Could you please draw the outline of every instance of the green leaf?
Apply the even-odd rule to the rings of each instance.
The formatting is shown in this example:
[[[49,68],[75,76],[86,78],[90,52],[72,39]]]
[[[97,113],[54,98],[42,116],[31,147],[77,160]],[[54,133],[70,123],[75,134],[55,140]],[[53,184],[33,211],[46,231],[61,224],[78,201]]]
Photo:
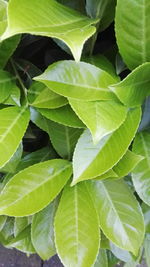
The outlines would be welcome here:
[[[149,254],[150,248],[150,235],[148,234],[147,234],[145,239],[144,246],[144,254],[147,266],[150,267],[150,252]]]
[[[146,233],[150,233],[150,207],[146,204],[143,202],[141,206],[142,207],[142,211],[144,216],[145,227]]]
[[[33,35],[39,35],[57,38],[62,41],[66,43],[72,52],[76,60],[79,61],[85,41],[93,35],[96,29],[92,25],[98,20],[91,19],[71,9],[60,4],[53,0],[41,0],[39,3],[35,0],[30,1],[28,0],[24,1],[20,0],[11,0],[8,5],[8,26],[6,30],[1,39],[3,40],[17,34],[22,33],[29,33]],[[20,7],[16,11],[16,6]]]
[[[7,218],[6,216],[0,216],[0,232],[2,230],[6,222]]]
[[[150,49],[149,51],[150,43],[150,15],[149,17],[150,9],[149,0],[144,0],[146,1],[140,0],[127,0],[117,0],[116,19],[116,29],[117,43],[119,47],[120,52],[125,62],[131,70],[135,68],[143,63],[150,61]]]
[[[0,71],[0,103],[4,102],[9,96],[11,93],[13,86],[14,88],[16,77],[14,77],[9,73],[5,71],[1,70]]]
[[[59,2],[70,7],[79,11],[84,11],[84,7],[85,5],[84,0],[56,0]]]
[[[149,88],[150,80],[149,74],[150,72],[150,63],[145,63],[137,68],[133,71],[122,81],[116,84],[109,86],[109,88],[113,91],[123,104],[124,104],[130,107],[135,107],[141,105],[146,97],[149,95],[150,95],[150,86]]]
[[[67,105],[65,106],[60,108],[54,109],[38,109],[39,112],[45,117],[50,120],[54,121],[54,122],[62,124],[66,126],[78,128],[85,128],[85,126],[75,113],[70,106],[71,105]]]
[[[58,108],[67,104],[67,99],[55,93],[48,88],[43,84],[39,82],[34,82],[31,86],[29,90],[28,91],[28,96],[29,104],[34,107],[40,108],[44,108],[53,109]]]
[[[86,10],[88,15],[89,15],[93,18],[99,18],[100,20],[100,31],[102,31],[104,30],[110,25],[114,18],[115,12],[116,0],[86,0]]]
[[[95,178],[92,179],[98,180],[102,180],[110,178],[113,179],[114,178],[115,179],[119,178],[117,174],[112,170],[114,169],[110,169],[110,170],[103,174]]]
[[[30,223],[31,225],[31,218],[29,217],[17,217],[15,218],[14,227],[14,236],[17,237]]]
[[[98,100],[110,100],[115,99],[115,94],[107,87],[110,85],[116,83],[116,79],[108,74],[108,73],[90,64],[82,62],[78,63],[70,60],[66,61],[61,61],[53,64],[49,66],[47,70],[41,75],[34,78],[35,80],[43,82],[45,85],[55,92],[66,97],[74,98],[87,101]]]
[[[0,159],[0,168],[2,168],[10,159],[13,155],[17,149],[25,132],[29,122],[29,111],[25,108],[12,107],[8,107],[1,110],[0,111],[0,123],[1,121],[0,128],[0,155],[4,155]]]
[[[93,65],[107,72],[117,80],[120,81],[119,76],[116,75],[116,73],[115,69],[113,65],[104,55],[100,54],[95,54],[97,55],[93,55],[89,57],[83,57],[83,61],[84,61]]]
[[[132,254],[131,253],[131,252],[124,250],[118,247],[114,244],[111,242],[110,243],[110,248],[112,252],[115,256],[117,258],[124,262],[130,262],[134,261],[134,258]]]
[[[73,170],[74,176],[72,184],[73,185],[80,181],[88,179],[94,178],[103,174],[109,170],[118,163],[118,162],[126,152],[135,134],[140,121],[141,111],[139,107],[128,112],[127,117],[124,123],[114,132],[102,138],[98,144],[96,145],[93,144],[92,137],[89,131],[87,129],[80,137],[76,146],[73,158]]]
[[[20,92],[20,88],[15,85],[12,87],[11,94],[9,96],[4,102],[5,105],[15,105],[20,106],[20,96],[21,96]]]
[[[16,171],[17,165],[18,165],[20,160],[21,160],[23,149],[22,143],[21,143],[16,151],[8,163],[1,169],[0,168],[0,172],[9,173],[14,173]]]
[[[0,215],[19,216],[27,216],[35,213],[39,211],[48,205],[59,193],[66,183],[70,177],[72,172],[70,163],[66,161],[59,159],[55,159],[57,160],[52,160],[36,164],[20,172],[13,177],[6,185],[2,191],[0,197],[0,204],[1,202],[0,211]]]
[[[0,35],[3,34],[4,30],[5,31],[7,24],[7,2],[3,1],[5,0],[0,0]]]
[[[146,204],[150,205],[150,178],[149,180],[150,174],[150,133],[145,131],[146,132],[142,132],[138,133],[134,141],[133,148],[133,152],[134,152],[143,156],[144,156],[144,158],[138,165],[134,170],[132,173],[132,178],[134,186],[136,191],[140,197]]]
[[[95,102],[80,101],[73,99],[69,99],[69,102],[74,111],[85,124],[90,131],[92,135],[94,144],[96,144],[105,136],[116,130],[125,121],[127,114],[127,108],[121,104],[114,101],[93,101]]]
[[[21,160],[18,166],[17,165],[17,170],[16,170],[17,172],[26,168],[37,163],[39,163],[47,160],[56,158],[56,153],[53,149],[53,148],[48,146],[46,147],[45,147],[41,149],[35,151],[24,156]]]
[[[137,155],[129,150],[126,153],[121,159],[118,163],[118,164],[113,167],[113,171],[119,176],[117,177],[123,177],[129,174],[143,159],[143,157],[139,155]]]
[[[4,225],[2,231],[1,229],[1,233],[5,241],[6,241],[13,237],[14,231],[14,218],[12,217],[7,217],[7,218]]]
[[[56,151],[62,158],[70,160],[72,157],[74,149],[79,138],[83,131],[82,129],[78,129],[65,126],[50,121],[49,135],[53,146]]]
[[[0,43],[0,68],[4,68],[6,65],[9,59],[12,55],[16,49],[20,41],[20,35],[16,36],[15,36],[3,41],[3,42]]]
[[[98,224],[98,219],[96,211],[92,200],[88,191],[88,189],[85,183],[78,184],[74,187],[66,186],[63,192],[58,209],[56,213],[55,222],[55,240],[57,252],[63,264],[67,267],[71,266],[72,267],[90,267],[94,264],[99,248],[99,244],[100,234]]]
[[[113,181],[96,181],[92,182],[91,187],[91,192],[96,205],[99,216],[100,222],[100,226],[106,237],[110,239],[114,244],[123,249],[130,251],[134,254],[137,255],[140,247],[143,241],[144,235],[144,222],[142,213],[139,205],[134,196],[131,192],[128,186],[121,180]]]
[[[108,267],[108,262],[106,250],[102,249],[100,249],[99,252],[98,256],[94,265],[94,267]]]
[[[54,231],[53,226],[54,222],[54,218],[57,206],[57,202],[56,200],[53,202],[43,210],[38,213],[34,215],[32,223],[31,234],[33,244],[36,251],[39,256],[44,260],[46,260],[50,258],[57,253],[56,252],[54,241]]]

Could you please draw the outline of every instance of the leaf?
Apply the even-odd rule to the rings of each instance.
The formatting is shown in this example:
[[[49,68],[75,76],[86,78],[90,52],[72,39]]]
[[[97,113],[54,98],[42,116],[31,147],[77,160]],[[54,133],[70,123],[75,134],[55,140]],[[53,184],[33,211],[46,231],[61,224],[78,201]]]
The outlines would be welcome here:
[[[144,216],[145,228],[146,233],[150,233],[150,207],[143,202],[141,206],[142,207],[142,211]]]
[[[50,122],[49,135],[53,146],[56,151],[62,158],[70,160],[72,157],[74,149],[79,138],[83,131],[81,130],[83,129],[77,129],[65,126],[52,122]]]
[[[20,92],[20,88],[18,88],[15,84],[12,88],[10,96],[5,100],[4,104],[7,105],[15,105],[20,106],[20,99],[21,95]]]
[[[135,189],[138,194],[143,201],[148,205],[150,205],[150,178],[149,180],[150,174],[150,133],[145,131],[146,132],[142,132],[138,133],[134,141],[133,148],[133,152],[134,152],[143,156],[144,156],[144,158],[138,165],[134,170],[132,173],[132,178]]]
[[[53,109],[58,108],[67,104],[67,99],[55,93],[48,88],[43,84],[38,82],[34,82],[31,86],[29,90],[28,91],[28,99],[31,106],[40,108],[44,108]]]
[[[150,256],[149,252],[150,248],[150,235],[149,234],[147,235],[146,236],[144,244],[144,254],[147,266],[150,267]]]
[[[122,249],[116,246],[116,245],[111,242],[110,243],[110,247],[112,252],[115,256],[117,258],[124,262],[130,262],[134,261],[134,258],[132,254],[128,251]]]
[[[57,206],[57,201],[55,201],[45,208],[45,209],[34,215],[32,224],[31,233],[32,241],[35,249],[39,256],[44,260],[46,260],[50,258],[54,255],[56,254],[55,246],[54,241],[54,231],[53,226],[54,222],[54,218]]]
[[[22,155],[23,149],[22,143],[21,143],[16,151],[12,157],[6,165],[1,169],[0,168],[0,172],[9,173],[14,173],[16,170],[18,164],[21,159]]]
[[[1,233],[5,241],[7,241],[11,238],[13,237],[14,231],[14,218],[10,217],[7,217],[7,218],[4,225],[2,231],[1,229]]]
[[[119,81],[119,77],[116,74],[116,73],[115,69],[113,65],[104,55],[100,54],[95,54],[97,55],[93,55],[89,57],[84,57],[83,60],[84,61],[93,65],[105,71],[106,72],[107,72],[117,80]]]
[[[63,264],[67,267],[71,266],[72,267],[90,267],[94,264],[99,248],[99,242],[100,236],[98,224],[98,219],[97,214],[85,183],[82,183],[72,188],[69,185],[65,187],[56,213],[55,222],[55,240],[57,252]]]
[[[18,0],[12,0],[8,5],[8,26],[6,30],[1,39],[3,40],[17,34],[22,33],[29,33],[33,35],[39,35],[57,38],[62,41],[66,43],[72,52],[76,60],[79,61],[85,41],[93,35],[96,29],[92,25],[98,20],[91,19],[71,9],[60,4],[53,0],[41,0],[39,3],[35,0],[31,1],[27,0],[26,1]],[[16,4],[19,7],[16,11]]]
[[[15,82],[14,82],[16,79],[17,78],[12,76],[12,75],[5,71],[1,70],[0,71],[0,103],[4,102],[7,99],[11,93],[12,89],[14,86]]]
[[[17,47],[20,41],[20,35],[16,36],[14,36],[0,43],[0,68],[4,68],[6,65],[9,59],[13,54]]]
[[[129,251],[136,255],[138,254],[138,251],[143,241],[144,235],[144,222],[142,213],[140,207],[138,203],[131,192],[128,186],[121,180],[114,181],[110,181],[104,180],[106,181],[93,181],[91,189],[91,193],[95,202],[99,216],[100,222],[100,226],[106,237],[110,239],[115,245],[121,248]]]
[[[71,175],[71,167],[69,162],[59,159],[51,160],[44,162],[36,164],[20,172],[13,177],[6,185],[2,191],[0,197],[1,206],[0,207],[0,214],[3,215],[16,216],[14,217],[23,216],[27,216],[35,213],[39,211],[48,205],[59,193]]]
[[[0,155],[4,155],[0,159],[0,168],[2,168],[10,159],[14,154],[18,147],[25,132],[28,125],[29,119],[29,112],[25,107],[23,108],[13,107],[10,107],[0,110],[0,123],[1,121],[0,128]]]
[[[137,155],[131,151],[129,149],[126,153],[117,164],[113,167],[113,171],[119,176],[117,177],[123,177],[129,174],[143,159],[143,157],[139,155]]]
[[[31,218],[29,217],[17,217],[15,218],[14,227],[14,236],[17,237],[30,223],[31,225]]]
[[[53,91],[57,93],[66,97],[74,98],[87,101],[98,100],[111,100],[116,98],[112,91],[108,89],[109,85],[116,83],[116,79],[108,74],[108,73],[90,64],[82,62],[79,63],[69,60],[66,61],[61,61],[53,64],[49,66],[45,72],[41,75],[34,78],[36,80],[42,82]]]
[[[130,0],[125,1],[120,0],[117,1],[116,16],[116,31],[117,43],[119,47],[120,52],[125,62],[131,70],[135,68],[143,63],[150,61],[150,50],[149,52],[150,41],[149,37],[150,33],[150,16],[149,18],[150,9],[149,0],[139,0],[138,2],[135,0],[130,1]],[[134,10],[134,12],[130,11]]]
[[[49,146],[45,147],[41,149],[35,151],[24,156],[21,160],[18,166],[17,165],[17,170],[16,170],[17,172],[26,168],[37,163],[43,162],[47,160],[56,158],[56,154],[52,147],[47,147]]]
[[[82,120],[90,131],[92,135],[94,144],[96,144],[105,136],[109,134],[114,131],[121,126],[121,124],[125,121],[127,114],[127,108],[121,104],[114,101],[93,101],[95,102],[80,101],[73,99],[69,99],[69,102],[71,106],[80,119]]]
[[[149,75],[150,69],[150,63],[145,63],[137,68],[133,71],[122,81],[117,84],[115,84],[108,87],[113,91],[123,104],[124,104],[130,107],[135,107],[141,105],[146,97],[149,95],[150,95],[150,87],[149,89],[150,79]]]
[[[54,122],[62,124],[66,126],[78,128],[85,128],[85,126],[75,113],[70,106],[71,105],[65,105],[65,106],[60,108],[54,109],[38,109],[39,112],[45,117],[50,120],[54,121]]]
[[[1,0],[0,1],[0,35],[3,34],[4,30],[5,31],[7,24],[7,3],[5,1]]]
[[[94,178],[103,174],[109,170],[118,163],[118,162],[126,152],[135,134],[139,124],[140,118],[140,114],[141,112],[139,108],[128,111],[126,121],[114,132],[102,138],[97,145],[93,145],[92,137],[88,130],[83,133],[79,139],[74,152],[73,161],[73,170],[74,176],[72,184],[73,185],[80,181],[88,179]]]
[[[84,0],[58,0],[58,2],[59,2],[70,7],[79,11],[84,11],[84,7],[85,5]]]
[[[6,216],[0,216],[0,232],[2,230],[6,222],[7,218]]]
[[[94,265],[94,267],[108,267],[108,262],[106,250],[102,249],[100,249],[99,252],[97,259]]]
[[[88,15],[89,15],[93,18],[99,18],[100,20],[100,31],[102,31],[104,30],[110,25],[114,18],[115,12],[116,0],[86,0],[86,10]]]
[[[114,169],[111,169],[109,170],[105,173],[95,178],[92,179],[98,180],[102,180],[110,178],[113,179],[114,178],[115,179],[119,178],[117,174],[116,175],[115,171],[112,170]]]

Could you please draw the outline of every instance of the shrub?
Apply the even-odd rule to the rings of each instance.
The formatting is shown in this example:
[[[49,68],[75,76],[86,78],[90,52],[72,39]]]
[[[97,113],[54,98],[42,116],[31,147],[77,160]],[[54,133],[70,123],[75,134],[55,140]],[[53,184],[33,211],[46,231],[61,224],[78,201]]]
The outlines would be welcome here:
[[[150,101],[148,97],[150,93],[150,5],[149,0],[118,0],[117,5],[115,0],[41,0],[0,0],[0,32],[1,36],[0,53],[0,171],[1,175],[0,186],[0,243],[9,248],[16,248],[28,254],[36,252],[44,261],[57,253],[65,267],[113,266],[120,261],[127,262],[128,266],[134,266],[141,261],[143,254],[149,265],[150,233],[150,151],[149,115]]]

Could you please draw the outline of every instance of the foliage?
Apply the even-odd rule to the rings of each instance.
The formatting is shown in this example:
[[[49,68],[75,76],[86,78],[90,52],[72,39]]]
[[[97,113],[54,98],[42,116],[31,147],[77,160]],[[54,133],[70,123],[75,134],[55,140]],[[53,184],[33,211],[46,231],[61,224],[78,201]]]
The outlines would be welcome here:
[[[28,254],[36,253],[45,261],[57,253],[64,266],[69,267],[111,267],[120,262],[125,262],[127,266],[135,266],[141,262],[143,255],[149,265],[150,231],[150,133],[149,128],[150,120],[149,116],[150,104],[150,5],[149,0],[71,0],[12,0],[6,1],[0,0],[0,243],[9,248],[15,248]]]

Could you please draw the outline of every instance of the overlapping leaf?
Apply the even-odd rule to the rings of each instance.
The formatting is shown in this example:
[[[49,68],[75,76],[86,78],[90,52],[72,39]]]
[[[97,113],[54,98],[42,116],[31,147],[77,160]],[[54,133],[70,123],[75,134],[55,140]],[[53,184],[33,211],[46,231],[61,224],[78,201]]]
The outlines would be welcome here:
[[[98,219],[96,211],[93,202],[87,189],[86,184],[82,183],[72,188],[69,186],[65,187],[62,196],[56,215],[55,220],[55,230],[56,248],[59,256],[64,265],[67,267],[71,266],[72,267],[90,267],[94,264],[99,248],[99,244],[100,234],[98,224]]]
[[[39,1],[33,0],[32,1],[28,0],[23,1],[21,0],[11,0],[8,5],[8,26],[5,33],[2,37],[2,41],[3,40],[17,34],[22,33],[28,33],[36,35],[41,35],[60,39],[66,43],[72,52],[76,60],[80,60],[82,49],[85,42],[89,37],[93,35],[95,31],[95,27],[91,26],[93,24],[97,21],[89,18],[53,0],[43,0]],[[20,7],[16,11],[16,6]]]
[[[76,113],[79,117],[86,125],[90,130],[93,138],[94,143],[97,144],[103,137],[119,128],[122,123],[124,122],[127,115],[127,108],[121,104],[114,101],[90,101],[92,102],[73,100],[75,99],[70,99],[69,102]]]
[[[144,156],[144,158],[138,165],[134,170],[132,174],[132,177],[135,189],[140,197],[146,204],[150,205],[150,133],[148,132],[140,132],[136,137],[134,141],[133,147],[133,151],[143,156]]]
[[[92,182],[92,187],[91,192],[96,205],[99,216],[100,222],[100,226],[107,237],[115,244],[119,247],[126,250],[130,251],[134,254],[137,255],[140,247],[143,241],[144,235],[144,222],[142,213],[139,205],[126,184],[121,180],[113,181],[96,181]]]
[[[149,95],[150,95],[150,79],[149,75],[150,71],[150,64],[149,62],[140,66],[130,73],[124,80],[117,84],[110,86],[110,88],[116,95],[120,100],[121,102],[130,107],[133,107],[141,105],[146,97]]]
[[[42,82],[52,90],[57,93],[66,97],[74,98],[87,101],[98,100],[111,100],[115,98],[115,94],[107,87],[115,82],[116,84],[116,79],[108,74],[108,73],[90,64],[82,62],[78,63],[73,61],[60,61],[49,66],[47,70],[41,75],[34,79]]]
[[[114,132],[104,137],[100,141],[97,145],[93,145],[92,137],[89,131],[87,129],[80,137],[76,146],[73,158],[73,168],[74,172],[73,185],[82,180],[94,178],[103,174],[113,167],[113,166],[117,164],[118,162],[126,152],[135,134],[139,124],[141,113],[140,108],[135,108],[137,109],[130,110],[124,123]]]
[[[143,63],[150,61],[150,49],[149,51],[150,43],[150,15],[149,17],[150,9],[150,5],[149,0],[131,0],[133,1],[127,0],[125,1],[121,0],[117,0],[116,19],[116,29],[117,43],[119,47],[120,52],[125,62],[131,70],[135,68]]]
[[[6,185],[1,193],[0,198],[0,214],[5,214],[11,216],[25,216],[33,214],[37,212],[45,207],[54,199],[64,186],[67,181],[70,177],[72,172],[70,163],[64,160],[56,159],[57,160],[52,160],[36,164],[20,172],[13,177]]]
[[[0,110],[0,155],[4,155],[0,157],[0,168],[4,166],[10,159],[13,155],[17,149],[25,132],[29,122],[29,111],[25,108],[11,107],[10,107]]]

